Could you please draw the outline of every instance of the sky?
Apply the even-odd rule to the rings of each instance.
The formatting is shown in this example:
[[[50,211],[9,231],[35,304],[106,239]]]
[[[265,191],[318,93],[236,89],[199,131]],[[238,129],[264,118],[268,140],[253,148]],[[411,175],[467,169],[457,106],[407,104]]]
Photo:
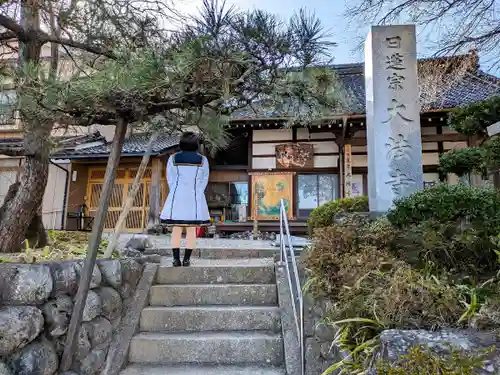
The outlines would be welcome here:
[[[363,50],[361,45],[368,33],[370,24],[359,24],[352,22],[345,15],[346,9],[345,5],[348,0],[226,0],[226,5],[234,5],[241,9],[262,9],[272,13],[277,14],[286,19],[290,18],[297,9],[304,8],[313,11],[332,36],[332,40],[339,45],[333,48],[332,53],[334,59],[333,64],[363,62]],[[425,29],[417,27],[417,52],[420,57],[427,57],[433,54],[439,34],[439,28]],[[174,0],[179,10],[193,14],[202,4],[202,0]],[[496,67],[493,71],[490,67],[490,58],[480,55],[481,68],[500,77],[500,67]]]

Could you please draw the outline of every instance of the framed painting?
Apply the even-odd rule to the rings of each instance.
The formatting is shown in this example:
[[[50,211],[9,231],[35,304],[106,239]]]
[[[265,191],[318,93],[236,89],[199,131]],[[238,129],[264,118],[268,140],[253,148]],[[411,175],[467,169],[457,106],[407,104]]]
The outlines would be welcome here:
[[[279,220],[280,212],[280,200],[283,199],[288,218],[293,219],[293,209],[292,205],[293,199],[293,173],[281,172],[283,173],[259,173],[251,174],[252,182],[252,219],[255,218],[258,220]]]

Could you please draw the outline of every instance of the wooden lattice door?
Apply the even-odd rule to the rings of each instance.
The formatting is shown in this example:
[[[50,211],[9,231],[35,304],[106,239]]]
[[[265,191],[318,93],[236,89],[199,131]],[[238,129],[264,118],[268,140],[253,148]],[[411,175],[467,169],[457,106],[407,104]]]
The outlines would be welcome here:
[[[147,227],[149,211],[149,198],[151,182],[151,175],[152,171],[149,167],[145,172],[138,191],[125,221],[125,229],[129,232],[141,232]],[[137,172],[137,168],[119,169],[117,175],[113,189],[104,229],[106,231],[112,231],[116,224],[129,191],[132,187],[133,182]],[[87,201],[90,216],[96,216],[99,198],[102,191],[105,170],[102,168],[90,168],[89,175]],[[161,188],[162,203],[166,196],[166,184],[163,173]]]

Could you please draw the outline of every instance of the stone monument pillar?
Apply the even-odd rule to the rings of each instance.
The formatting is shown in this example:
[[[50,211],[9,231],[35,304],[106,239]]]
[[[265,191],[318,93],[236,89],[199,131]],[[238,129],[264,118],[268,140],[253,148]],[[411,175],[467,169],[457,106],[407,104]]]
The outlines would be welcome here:
[[[421,140],[419,90],[417,78],[416,33],[414,25],[397,25],[395,26],[372,26],[365,44],[365,76],[368,165],[368,186],[370,213],[377,215],[387,212],[392,206],[394,200],[408,195],[423,188],[422,148]]]

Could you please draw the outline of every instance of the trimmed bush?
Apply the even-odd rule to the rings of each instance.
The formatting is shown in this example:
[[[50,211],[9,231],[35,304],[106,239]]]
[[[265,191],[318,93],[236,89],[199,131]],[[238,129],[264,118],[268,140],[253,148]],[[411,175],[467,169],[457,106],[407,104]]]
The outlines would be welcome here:
[[[368,196],[360,196],[362,197],[348,198],[344,198],[326,203],[318,207],[312,211],[307,222],[308,224],[310,234],[312,235],[315,229],[329,226],[333,224],[335,215],[341,213],[366,212],[368,211]]]
[[[485,174],[484,163],[484,152],[482,148],[478,147],[471,147],[459,149],[451,150],[441,155],[439,161],[440,170],[446,173],[454,173],[460,177],[466,175],[466,174],[475,172],[481,174]]]
[[[397,201],[394,208],[389,212],[387,217],[392,224],[399,228],[403,229],[429,220],[441,223],[466,222],[467,226],[492,235],[500,234],[500,192],[492,187],[472,187],[461,184],[454,185],[444,184],[439,184]]]
[[[496,189],[488,187],[471,187],[460,184],[456,185],[440,184],[397,201],[394,208],[388,215],[388,220],[401,231],[391,245],[391,249],[396,250],[397,256],[414,266],[421,268],[433,268],[446,271],[461,276],[466,274],[475,279],[489,276],[500,269],[496,254],[499,245],[494,239],[500,232],[500,194]]]
[[[499,248],[488,235],[473,228],[463,228],[458,224],[453,222],[447,223],[441,223],[430,220],[407,228],[399,234],[392,244],[391,248],[399,258],[418,268],[424,268],[433,269],[438,272],[442,270],[461,277],[467,275],[476,280],[489,277],[500,269],[495,251]]]

